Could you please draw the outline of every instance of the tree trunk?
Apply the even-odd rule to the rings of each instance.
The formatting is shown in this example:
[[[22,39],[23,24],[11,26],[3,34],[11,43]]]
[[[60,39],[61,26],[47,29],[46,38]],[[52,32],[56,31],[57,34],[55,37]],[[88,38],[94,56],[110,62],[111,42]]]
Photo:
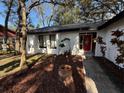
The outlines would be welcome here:
[[[17,54],[20,53],[20,38],[19,34],[20,32],[19,28],[17,28],[16,33],[16,45],[14,46],[16,46],[15,50],[17,51]]]
[[[21,18],[22,16],[21,23],[21,35],[22,33],[21,42],[21,54],[22,52],[21,56],[20,67],[21,69],[25,64],[26,66],[26,41],[27,37],[26,26],[26,9],[25,0],[18,0],[21,7]]]
[[[22,20],[21,13],[21,6],[18,1],[18,8],[17,12],[18,16],[18,26],[16,30],[16,49],[17,53],[20,53],[20,46],[21,48],[20,44],[21,46],[20,38],[20,34],[21,30],[20,32],[21,28],[20,30],[21,26],[20,24]]]
[[[14,0],[11,0],[10,2],[10,6],[9,4],[8,9],[5,20],[5,24],[4,35],[3,45],[4,44],[3,50],[5,50],[6,52],[7,48],[7,40],[8,36],[7,33],[8,27],[8,23],[10,14],[13,3]]]

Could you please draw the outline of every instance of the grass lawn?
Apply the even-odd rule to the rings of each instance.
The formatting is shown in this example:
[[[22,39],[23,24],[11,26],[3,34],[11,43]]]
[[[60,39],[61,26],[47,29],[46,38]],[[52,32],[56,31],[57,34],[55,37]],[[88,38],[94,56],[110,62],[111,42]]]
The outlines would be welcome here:
[[[16,72],[20,70],[19,66],[20,60],[20,55],[16,56],[14,56],[0,60],[0,77],[4,77],[5,76]],[[42,57],[48,56],[45,54],[34,54],[36,55],[31,55],[27,57],[27,63],[29,64],[33,64],[31,63],[38,62],[41,58],[42,60]]]

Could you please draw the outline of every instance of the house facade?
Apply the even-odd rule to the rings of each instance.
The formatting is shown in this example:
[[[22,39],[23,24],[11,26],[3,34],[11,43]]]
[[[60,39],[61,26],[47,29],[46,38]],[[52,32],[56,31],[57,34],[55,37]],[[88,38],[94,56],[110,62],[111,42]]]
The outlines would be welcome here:
[[[118,29],[123,30],[124,28],[124,11],[122,12],[110,20],[106,22],[93,24],[74,24],[59,26],[46,27],[44,28],[32,30],[28,32],[27,43],[27,53],[31,54],[35,53],[39,53],[58,54],[62,54],[67,51],[70,50],[73,55],[79,55],[88,54],[88,53],[98,57],[101,57],[102,55],[100,48],[100,44],[97,43],[96,40],[97,37],[100,36],[104,39],[103,40],[106,44],[105,58],[106,58],[111,61],[116,65],[122,68],[124,68],[124,64],[117,64],[115,60],[117,58],[118,52],[117,48],[118,49],[116,45],[112,45],[112,43],[110,42],[113,37],[111,34],[112,34],[112,31],[116,31]],[[64,43],[64,47],[59,46],[63,43]],[[124,40],[124,36],[122,36],[121,39]]]
[[[8,36],[7,42],[8,48],[13,49],[15,48],[15,44],[16,34],[15,32],[9,29],[7,31],[7,38]],[[3,45],[4,40],[3,42],[4,38],[4,33],[5,27],[1,25],[0,26],[0,50],[3,50],[4,44]]]
[[[101,26],[99,31],[97,32],[97,36],[99,36],[103,37],[103,40],[106,44],[105,59],[106,57],[109,61],[113,62],[113,63],[121,68],[124,68],[124,61],[123,64],[117,64],[116,61],[117,56],[121,53],[118,52],[118,48],[119,49],[117,45],[113,45],[111,42],[111,41],[114,37],[113,35],[112,37],[112,32],[118,30],[123,31],[123,34],[124,32],[124,11],[122,12],[116,16],[112,19],[108,21],[108,22]],[[95,49],[96,53],[95,51],[95,56],[102,56],[101,52],[100,51],[100,46],[97,42],[96,45],[96,51]],[[118,38],[123,41],[124,41],[124,34],[123,35],[120,37]]]
[[[79,53],[83,54],[89,52],[93,53],[95,56],[95,50],[96,40],[95,40],[97,36],[97,31],[95,26],[99,24],[96,24],[93,26],[90,24],[85,24],[85,27],[83,24],[79,24],[75,25],[76,24],[70,24],[72,25],[68,25],[57,27],[59,26],[53,27],[49,27],[49,29],[47,28],[42,29],[38,29],[34,30],[37,32],[32,31],[28,32],[27,45],[27,53],[40,53],[57,54],[63,54],[70,49],[72,54],[74,55],[81,54]],[[65,46],[64,47],[60,47],[61,42],[62,43],[64,43]],[[62,42],[65,39],[70,39],[68,40],[70,41],[66,40],[63,42]],[[89,26],[90,25],[92,26]]]

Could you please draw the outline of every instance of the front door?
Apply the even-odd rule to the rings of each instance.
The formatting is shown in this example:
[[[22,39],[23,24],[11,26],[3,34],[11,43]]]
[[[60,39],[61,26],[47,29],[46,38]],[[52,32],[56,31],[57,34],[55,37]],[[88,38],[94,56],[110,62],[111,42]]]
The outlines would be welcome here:
[[[83,48],[85,52],[86,50],[86,52],[91,50],[92,42],[92,35],[88,34],[87,35],[83,35]]]

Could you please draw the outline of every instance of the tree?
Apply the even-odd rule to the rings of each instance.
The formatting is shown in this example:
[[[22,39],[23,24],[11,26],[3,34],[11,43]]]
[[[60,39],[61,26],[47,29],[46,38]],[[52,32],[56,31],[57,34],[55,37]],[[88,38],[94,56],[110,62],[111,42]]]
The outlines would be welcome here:
[[[50,1],[48,0],[49,1],[45,0],[37,0],[39,1],[35,0],[37,1],[33,0],[35,1],[29,5],[27,9],[26,7],[26,3],[29,3],[25,1],[30,1],[28,0],[18,0],[18,8],[19,12],[18,10],[19,14],[18,12],[19,16],[20,24],[21,29],[20,27],[21,33],[21,55],[20,68],[22,68],[26,63],[26,46],[27,32],[27,28],[26,30],[27,26],[27,19],[30,13],[30,12],[32,9],[33,8],[41,4],[46,3],[57,4],[64,5],[64,3],[51,0]]]
[[[37,14],[40,20],[39,21],[38,26],[40,27],[43,26],[41,27],[50,26],[52,23],[54,15],[56,12],[55,8],[57,7],[51,4],[42,4],[42,8],[41,6],[37,6],[35,9],[37,12]],[[49,7],[50,11],[49,16],[47,13],[46,15],[46,10],[47,12]]]
[[[23,67],[26,61],[26,38],[27,34],[26,27],[26,6],[25,2],[27,1],[23,0],[18,0],[18,3],[20,7],[21,15],[21,19],[22,17],[21,22],[21,32],[22,36],[21,47],[21,54],[22,52],[21,59],[20,66],[22,69],[22,65]]]
[[[89,23],[93,22],[106,21],[110,19],[117,14],[123,10],[124,10],[124,1],[122,0],[73,0],[73,7],[69,6],[64,7],[60,7],[59,5],[58,10],[54,18],[54,23],[59,25],[64,24],[80,23],[91,22]]]
[[[17,4],[18,6],[17,2],[19,1],[15,0],[1,0],[0,3],[1,1],[1,5],[5,6],[4,7],[3,11],[1,11],[1,14],[4,18],[5,16],[5,25],[4,38],[4,42],[3,42],[5,46],[4,50],[6,50],[6,46],[8,39],[7,34],[7,30],[9,27],[13,27],[13,29],[16,29],[18,27],[18,23],[19,19],[18,21],[17,11],[18,7]]]
[[[7,7],[6,17],[5,18],[5,23],[4,36],[3,44],[4,44],[3,50],[7,50],[7,42],[8,34],[7,36],[8,25],[10,14],[12,9],[11,9],[13,5],[14,0],[2,0],[4,1],[0,1]]]

